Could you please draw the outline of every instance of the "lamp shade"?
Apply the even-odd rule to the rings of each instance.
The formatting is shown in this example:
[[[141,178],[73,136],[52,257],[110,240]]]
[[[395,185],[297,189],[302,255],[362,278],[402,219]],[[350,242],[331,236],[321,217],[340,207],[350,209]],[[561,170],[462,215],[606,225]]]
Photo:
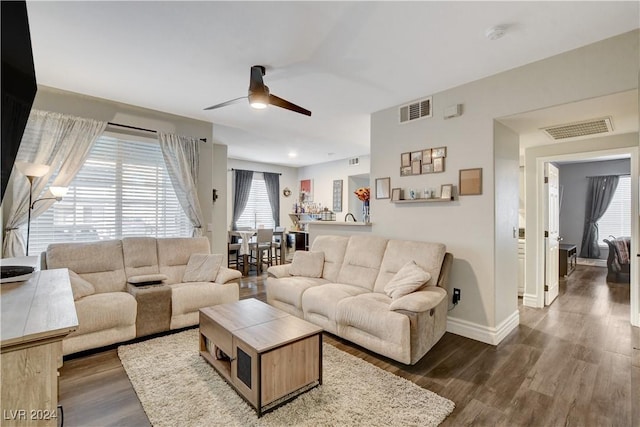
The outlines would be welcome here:
[[[68,191],[68,187],[52,186],[48,188],[50,189],[49,190],[53,196],[57,198],[61,198],[65,196],[66,195]]]
[[[22,161],[16,161],[15,164],[16,168],[24,175],[28,177],[41,177],[47,174],[50,170],[50,166],[42,164],[39,164]]]

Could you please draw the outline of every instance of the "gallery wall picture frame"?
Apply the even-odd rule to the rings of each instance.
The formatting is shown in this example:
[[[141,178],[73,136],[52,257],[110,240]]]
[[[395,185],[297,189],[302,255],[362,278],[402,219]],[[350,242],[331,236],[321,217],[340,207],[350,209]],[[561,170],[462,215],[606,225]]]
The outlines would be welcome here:
[[[333,212],[342,212],[342,207],[343,185],[343,180],[333,180]]]
[[[422,161],[422,157],[423,153],[422,150],[420,151],[411,152],[411,161],[412,163],[418,160],[421,161]]]
[[[459,196],[472,195],[482,195],[482,168],[472,168],[470,169],[463,169],[459,171]]]
[[[427,164],[423,164],[422,167],[422,174],[426,174],[433,173],[433,164],[429,163]]]
[[[412,175],[412,169],[410,165],[408,166],[402,166],[400,169],[400,176],[408,176]]]
[[[411,153],[407,152],[401,154],[401,167],[410,167],[411,165]]]
[[[389,199],[391,196],[390,181],[390,177],[383,178],[377,178],[375,181],[376,199]]]
[[[439,157],[435,158],[432,158],[433,170],[434,173],[444,172],[445,168],[444,159],[444,157]]]
[[[422,159],[423,165],[426,163],[431,163],[432,159],[432,150],[430,149],[425,149],[424,151],[423,149]]]
[[[401,188],[393,188],[391,192],[391,201],[397,201],[401,199]]]
[[[434,148],[431,150],[432,158],[442,158],[446,157],[446,147],[437,147],[439,148]]]
[[[441,185],[441,194],[440,198],[448,200],[452,199],[453,185],[451,184],[445,184]]]
[[[419,160],[414,160],[413,162],[412,160],[411,170],[411,174],[414,175],[420,175],[421,173],[421,161]]]

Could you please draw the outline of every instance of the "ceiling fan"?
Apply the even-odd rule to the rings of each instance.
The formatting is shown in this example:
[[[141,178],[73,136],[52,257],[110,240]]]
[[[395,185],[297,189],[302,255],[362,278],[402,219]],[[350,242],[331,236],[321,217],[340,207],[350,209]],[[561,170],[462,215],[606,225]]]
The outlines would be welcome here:
[[[250,83],[248,91],[248,96],[241,97],[234,99],[215,105],[206,108],[203,110],[210,110],[234,104],[244,99],[248,99],[251,106],[257,109],[264,109],[268,105],[272,105],[306,115],[311,117],[311,111],[271,94],[268,87],[264,84],[263,79],[266,70],[264,66],[256,65],[251,67],[250,78]]]

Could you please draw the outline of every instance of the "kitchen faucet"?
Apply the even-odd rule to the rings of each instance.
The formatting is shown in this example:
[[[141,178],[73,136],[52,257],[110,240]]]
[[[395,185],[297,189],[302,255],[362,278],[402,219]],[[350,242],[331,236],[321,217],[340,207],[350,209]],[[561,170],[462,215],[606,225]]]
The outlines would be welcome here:
[[[349,216],[353,219],[353,222],[357,222],[356,218],[355,217],[352,213],[347,213],[345,216],[345,222],[349,222],[346,220],[350,217]]]

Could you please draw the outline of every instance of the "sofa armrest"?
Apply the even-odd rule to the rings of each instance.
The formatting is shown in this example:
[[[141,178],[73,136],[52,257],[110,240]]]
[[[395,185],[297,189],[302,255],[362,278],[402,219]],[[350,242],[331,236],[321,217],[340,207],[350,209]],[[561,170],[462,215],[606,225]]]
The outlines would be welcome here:
[[[290,272],[291,264],[284,264],[280,265],[277,265],[269,267],[267,271],[267,272],[270,278],[271,277],[279,278],[291,276]]]
[[[222,284],[226,283],[232,280],[241,278],[242,274],[240,271],[221,266],[215,279],[215,283]]]
[[[447,293],[443,288],[432,286],[430,286],[426,289],[414,292],[392,301],[388,309],[395,311],[398,310],[402,310],[414,312],[422,312],[430,310],[442,302],[447,297]]]

